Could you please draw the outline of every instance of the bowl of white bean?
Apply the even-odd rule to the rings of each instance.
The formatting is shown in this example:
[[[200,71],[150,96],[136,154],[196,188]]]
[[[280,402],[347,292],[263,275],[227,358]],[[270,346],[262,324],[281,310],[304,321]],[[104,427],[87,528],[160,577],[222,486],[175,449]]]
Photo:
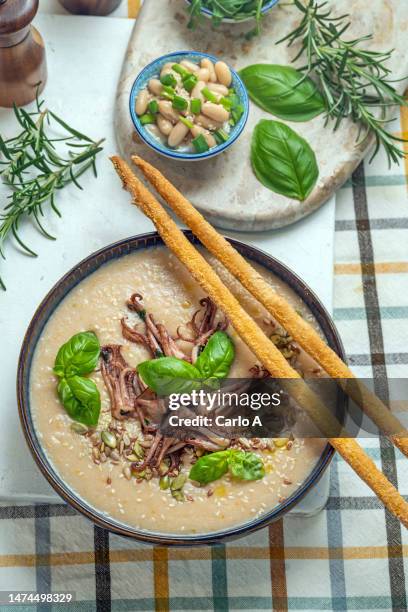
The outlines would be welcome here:
[[[219,154],[227,149],[238,139],[244,128],[248,117],[249,107],[248,96],[244,85],[237,72],[221,59],[205,53],[190,51],[180,51],[160,57],[146,66],[135,79],[130,94],[130,114],[137,133],[146,144],[158,153],[174,160],[195,161],[209,158]]]

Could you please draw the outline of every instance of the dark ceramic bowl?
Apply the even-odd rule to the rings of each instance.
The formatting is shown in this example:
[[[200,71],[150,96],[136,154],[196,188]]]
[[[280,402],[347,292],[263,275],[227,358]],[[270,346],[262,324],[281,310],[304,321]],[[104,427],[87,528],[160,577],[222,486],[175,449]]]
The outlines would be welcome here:
[[[38,308],[27,330],[22,347],[18,366],[17,393],[20,418],[26,440],[33,456],[41,471],[58,494],[73,507],[97,524],[120,535],[155,544],[170,545],[194,545],[211,544],[245,535],[279,519],[295,506],[317,482],[329,465],[334,453],[332,446],[327,444],[314,468],[299,488],[282,503],[261,517],[240,525],[229,527],[219,531],[198,535],[167,534],[139,530],[107,516],[78,496],[58,474],[44,453],[35,429],[31,412],[29,392],[30,372],[36,345],[47,322],[57,307],[70,291],[83,280],[106,263],[139,250],[162,245],[162,241],[158,234],[154,232],[126,239],[108,246],[86,258],[65,275],[46,296]],[[344,359],[344,352],[340,338],[328,313],[316,296],[303,281],[279,261],[257,249],[232,239],[227,239],[242,255],[266,268],[288,285],[300,298],[310,310],[325,336],[330,347]],[[184,231],[185,235],[193,243],[199,243],[190,231]],[[345,406],[340,406],[341,412]]]

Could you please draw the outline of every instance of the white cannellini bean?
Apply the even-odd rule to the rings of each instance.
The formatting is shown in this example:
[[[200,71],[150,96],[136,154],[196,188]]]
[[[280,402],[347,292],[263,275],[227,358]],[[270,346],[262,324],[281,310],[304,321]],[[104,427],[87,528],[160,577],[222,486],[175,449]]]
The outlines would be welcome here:
[[[170,121],[174,124],[178,122],[179,120],[179,114],[172,107],[172,105],[170,101],[164,100],[160,100],[158,104],[160,114]]]
[[[148,90],[144,89],[139,92],[139,93],[137,97],[136,102],[135,108],[137,115],[141,116],[142,115],[146,112],[148,106],[149,98]]]
[[[211,91],[219,94],[222,96],[227,96],[229,92],[228,88],[225,86],[221,84],[217,83],[208,83],[207,88]]]
[[[197,98],[201,100],[203,103],[205,99],[201,92],[203,88],[207,86],[206,82],[199,80],[193,89],[191,93],[191,98]]]
[[[229,113],[223,106],[209,102],[205,102],[202,107],[202,111],[204,115],[218,122],[222,123],[228,120],[230,116]]]
[[[210,77],[210,73],[208,69],[206,68],[201,68],[197,71],[196,75],[199,80],[203,81],[208,82]]]
[[[194,123],[198,124],[207,129],[214,130],[224,127],[222,122],[218,122],[203,115],[204,114],[200,114],[195,117],[194,118]]]
[[[195,127],[191,128],[191,132],[194,138],[195,138],[201,134],[203,135],[207,143],[210,148],[214,147],[217,144],[215,139],[210,132],[209,132],[202,127],[198,125],[194,125],[194,126]]]
[[[150,92],[154,95],[160,95],[162,91],[162,87],[163,87],[161,83],[158,79],[150,79],[148,83],[148,87]]]
[[[169,135],[168,140],[168,145],[171,147],[176,147],[181,144],[181,143],[189,131],[189,128],[185,124],[180,121],[173,128]]]
[[[173,125],[170,121],[160,114],[158,114],[157,117],[157,124],[158,128],[163,135],[168,136],[172,130],[173,129]]]
[[[179,64],[187,70],[193,73],[196,73],[199,69],[198,65],[194,64],[195,63],[188,61],[190,60],[182,60]]]
[[[213,62],[209,59],[204,57],[201,61],[201,68],[205,68],[209,70],[210,78],[208,79],[212,82],[216,82],[217,78]]]
[[[159,138],[161,137],[161,133],[157,125],[153,124],[149,124],[147,127],[148,130],[154,137]]]
[[[230,85],[232,80],[232,76],[231,71],[227,64],[222,61],[218,61],[215,65],[215,71],[218,82],[227,87],[231,86]]]

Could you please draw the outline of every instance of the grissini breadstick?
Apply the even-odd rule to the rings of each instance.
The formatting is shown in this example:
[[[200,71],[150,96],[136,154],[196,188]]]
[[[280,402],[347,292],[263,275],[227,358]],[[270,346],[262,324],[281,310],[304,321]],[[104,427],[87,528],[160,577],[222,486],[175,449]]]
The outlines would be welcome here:
[[[292,369],[280,352],[246,312],[203,257],[187,239],[157,200],[132,172],[129,167],[121,158],[114,156],[112,162],[126,189],[131,193],[134,202],[153,222],[166,245],[186,267],[194,278],[213,300],[228,316],[235,330],[249,347],[272,376],[283,379],[297,379],[300,384],[295,386],[292,395],[305,409],[321,431],[330,430],[332,426],[339,427],[336,420],[304,382],[296,371]],[[408,505],[396,489],[377,468],[374,463],[364,452],[354,439],[346,438],[329,438],[330,442],[363,480],[368,484],[383,503],[404,525],[408,528]]]
[[[337,380],[344,390],[358,404],[377,426],[381,432],[385,433],[404,454],[408,457],[408,433],[401,423],[387,408],[376,395],[355,377],[353,373],[334,351],[330,348],[307,321],[302,318],[288,302],[275,291],[271,286],[234,248],[225,238],[216,231],[181,193],[153,166],[139,157],[135,156],[131,159],[140,168],[147,179],[182,221],[190,228],[200,241],[241,283],[267,310],[308,354],[333,378]]]

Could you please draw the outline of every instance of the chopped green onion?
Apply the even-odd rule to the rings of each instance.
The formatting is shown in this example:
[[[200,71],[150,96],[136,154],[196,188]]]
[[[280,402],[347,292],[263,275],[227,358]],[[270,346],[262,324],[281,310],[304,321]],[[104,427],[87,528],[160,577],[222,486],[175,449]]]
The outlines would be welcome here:
[[[163,75],[160,79],[160,81],[163,85],[168,86],[174,87],[177,85],[177,81],[174,75],[170,73]]]
[[[196,138],[192,140],[192,143],[197,152],[198,153],[202,153],[209,150],[209,147],[205,138],[203,134],[199,134]]]
[[[185,89],[189,92],[191,92],[193,88],[194,88],[198,81],[198,79],[195,75],[191,74],[187,78],[183,79],[183,85]]]
[[[184,117],[180,115],[179,120],[190,129],[192,129],[194,126],[193,122],[192,122]]]
[[[230,111],[232,107],[232,103],[231,100],[225,97],[222,97],[219,102],[226,110]]]
[[[156,119],[154,115],[147,113],[140,117],[140,122],[142,125],[146,125],[155,123]]]
[[[218,144],[221,144],[227,141],[229,137],[228,133],[221,129],[218,129],[213,133],[214,137]]]
[[[234,94],[236,93],[234,88],[230,88],[229,90],[229,94]]]
[[[244,111],[244,109],[243,105],[239,104],[238,106],[234,107],[233,108],[231,112],[232,118],[232,119],[234,122],[234,124],[238,123]]]
[[[196,115],[200,114],[202,105],[201,100],[197,98],[193,98],[190,103],[190,108],[192,113]]]
[[[175,91],[172,87],[164,85],[163,86],[161,94],[163,97],[169,100],[173,100],[175,95]]]
[[[174,64],[171,69],[181,75],[183,79],[186,78],[192,74],[192,73],[179,64]]]
[[[204,87],[201,91],[202,95],[209,101],[216,104],[218,103],[218,97],[211,91],[206,87]]]
[[[158,103],[157,100],[151,100],[148,105],[149,112],[152,114],[157,114],[159,109]]]
[[[238,95],[234,93],[230,94],[229,94],[227,99],[230,100],[232,108],[234,108],[240,105],[240,99]]]
[[[173,108],[177,110],[182,111],[186,110],[188,107],[188,102],[184,97],[177,95],[175,95],[173,99],[172,104]]]

